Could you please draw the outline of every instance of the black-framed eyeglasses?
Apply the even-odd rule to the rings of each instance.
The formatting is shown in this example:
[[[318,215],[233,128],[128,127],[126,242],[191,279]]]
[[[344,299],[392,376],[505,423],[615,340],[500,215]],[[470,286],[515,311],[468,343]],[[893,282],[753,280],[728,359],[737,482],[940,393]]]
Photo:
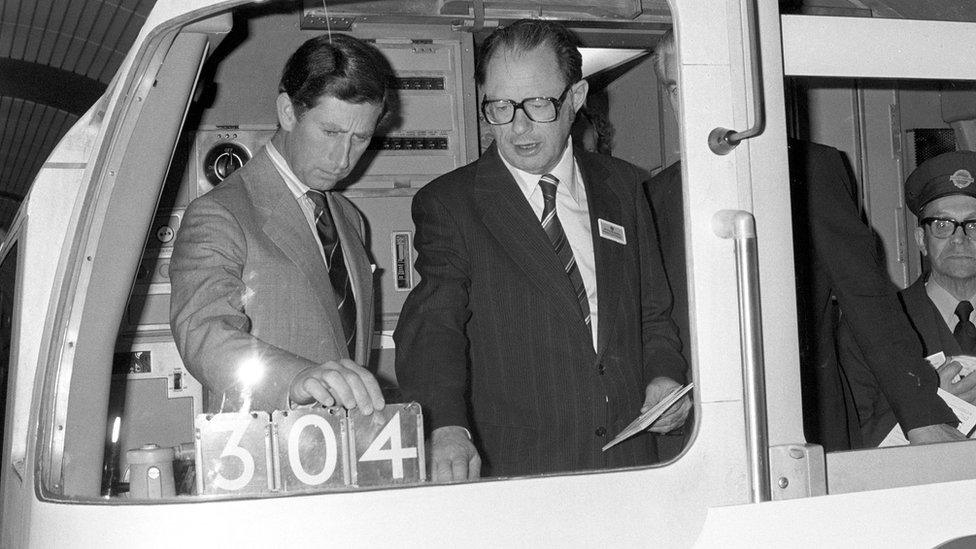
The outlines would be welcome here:
[[[489,100],[485,97],[481,104],[481,111],[488,123],[494,125],[508,124],[514,120],[516,110],[521,109],[531,121],[542,123],[554,122],[558,117],[559,111],[567,93],[572,88],[573,84],[569,84],[557,98],[549,97],[538,97],[526,98],[519,102],[508,99],[499,99]]]
[[[976,219],[970,219],[962,221],[958,221],[950,218],[929,217],[921,219],[920,224],[928,226],[933,236],[942,239],[948,238],[954,235],[961,226],[965,235],[970,238],[976,239]]]

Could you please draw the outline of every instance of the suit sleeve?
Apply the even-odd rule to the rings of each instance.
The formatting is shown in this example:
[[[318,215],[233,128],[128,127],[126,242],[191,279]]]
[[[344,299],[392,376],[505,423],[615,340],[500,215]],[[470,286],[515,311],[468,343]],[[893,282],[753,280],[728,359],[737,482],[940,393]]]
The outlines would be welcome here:
[[[243,387],[238,377],[240,366],[254,360],[262,367],[263,376],[252,390],[252,408],[270,410],[286,408],[290,385],[295,376],[304,369],[315,366],[314,362],[264,342],[250,334],[251,323],[245,311],[249,291],[243,277],[246,253],[244,234],[233,214],[215,201],[203,199],[193,202],[187,210],[175,243],[170,270],[172,286],[171,305],[171,326],[176,344],[188,370],[212,392],[222,395],[232,403],[241,397]]]
[[[645,379],[649,382],[659,376],[668,377],[679,383],[685,383],[687,378],[687,365],[681,353],[681,343],[677,333],[677,329],[671,317],[672,295],[663,266],[658,238],[649,205],[641,194],[644,186],[636,183],[632,186],[634,194],[631,198],[635,207],[640,266],[641,318]]]
[[[876,447],[887,435],[897,422],[891,409],[888,405],[869,366],[864,353],[855,339],[846,318],[842,316],[838,327],[837,344],[837,357],[844,371],[846,382],[850,388],[855,405],[858,423],[860,428],[860,439],[852,442],[853,447]]]
[[[466,393],[468,381],[468,346],[465,327],[471,315],[468,307],[470,282],[468,260],[460,225],[436,193],[428,192],[429,186],[417,194],[413,202],[412,213],[416,229],[415,244],[418,254],[416,266],[422,281],[409,295],[402,310],[394,336],[396,347],[396,372],[399,385],[406,400],[414,400],[421,404],[430,429],[452,425],[468,428]]]
[[[818,147],[803,158],[790,158],[803,164],[791,166],[791,172],[805,176],[806,184],[801,186],[807,194],[813,250],[830,277],[834,291],[851,330],[852,336],[864,353],[867,364],[905,432],[918,427],[944,423],[955,424],[957,420],[948,407],[937,394],[938,380],[936,372],[924,360],[921,346],[898,299],[895,287],[891,282],[877,248],[873,232],[861,220],[853,201],[846,191],[851,185],[839,151],[824,147]]]

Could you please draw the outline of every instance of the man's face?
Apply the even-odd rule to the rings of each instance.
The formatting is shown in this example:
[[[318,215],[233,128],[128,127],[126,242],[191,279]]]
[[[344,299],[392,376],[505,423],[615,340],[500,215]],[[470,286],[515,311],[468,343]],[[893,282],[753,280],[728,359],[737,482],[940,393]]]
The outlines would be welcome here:
[[[299,116],[287,94],[280,93],[277,100],[277,110],[281,131],[275,143],[291,169],[302,182],[313,189],[324,191],[332,189],[339,181],[348,176],[369,144],[382,111],[382,105],[370,103],[354,104],[329,96],[321,96],[316,105]]]
[[[489,126],[500,155],[513,166],[530,173],[540,175],[547,173],[556,166],[565,149],[575,115],[585,100],[588,85],[585,80],[575,84],[566,95],[555,120],[547,123],[532,122],[521,109],[516,110],[513,121],[507,124]],[[517,102],[534,97],[559,97],[567,84],[558,68],[555,53],[547,46],[542,46],[520,54],[507,50],[498,50],[487,64],[483,92],[488,100],[509,99]]]
[[[956,279],[971,279],[976,277],[976,240],[965,235],[963,230],[960,226],[951,237],[941,239],[934,237],[929,227],[917,227],[915,231],[916,240],[924,255],[929,257],[934,276]],[[976,219],[976,198],[963,195],[950,195],[932,201],[923,208],[923,218],[930,217],[946,218],[960,221]]]
[[[673,53],[666,53],[663,57],[664,61],[663,65],[664,71],[661,82],[671,106],[674,116],[679,120],[680,114],[680,100],[678,90],[678,71],[676,55]]]

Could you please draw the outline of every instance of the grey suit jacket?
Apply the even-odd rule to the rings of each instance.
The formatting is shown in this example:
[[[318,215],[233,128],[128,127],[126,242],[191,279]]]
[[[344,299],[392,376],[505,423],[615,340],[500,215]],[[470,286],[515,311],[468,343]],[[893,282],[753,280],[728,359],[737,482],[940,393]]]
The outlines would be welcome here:
[[[255,359],[262,368],[263,376],[252,390],[252,409],[285,409],[290,385],[296,374],[309,367],[348,356],[333,290],[316,240],[299,205],[276,170],[265,149],[215,189],[191,202],[182,220],[171,262],[171,326],[177,347],[188,370],[211,392],[206,409],[216,412],[225,398],[229,404],[239,400],[243,391],[237,374],[241,365]],[[354,361],[364,365],[368,360],[373,323],[373,295],[371,267],[363,242],[364,226],[359,212],[344,196],[327,192],[357,303],[357,336]]]
[[[893,412],[874,375],[868,367],[862,351],[855,341],[849,327],[846,322],[841,325],[838,335],[838,357],[844,370],[854,400],[861,429],[862,445],[866,447],[877,446],[897,422]],[[922,343],[924,356],[943,352],[947,357],[961,354],[961,349],[938,310],[928,297],[925,287],[925,277],[921,277],[913,284],[899,293],[906,312]]]

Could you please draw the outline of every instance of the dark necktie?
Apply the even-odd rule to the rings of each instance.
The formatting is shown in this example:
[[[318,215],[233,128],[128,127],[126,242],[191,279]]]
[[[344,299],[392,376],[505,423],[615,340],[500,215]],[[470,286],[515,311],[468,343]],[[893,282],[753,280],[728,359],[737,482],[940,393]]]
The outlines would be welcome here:
[[[333,288],[342,327],[350,357],[355,359],[356,321],[356,305],[335,224],[323,192],[313,190],[308,190],[307,195],[315,204],[314,213],[317,229],[323,248],[331,284]]]
[[[976,327],[970,319],[970,315],[973,310],[973,306],[967,299],[959,303],[955,310],[955,314],[960,319],[953,332],[955,338],[959,344],[963,353],[971,355],[976,351]]]
[[[544,205],[541,222],[560,262],[565,267],[565,271],[575,291],[581,315],[588,329],[590,325],[590,313],[586,290],[570,245],[556,213],[556,191],[559,180],[550,174],[546,174],[538,181],[544,197]]]

